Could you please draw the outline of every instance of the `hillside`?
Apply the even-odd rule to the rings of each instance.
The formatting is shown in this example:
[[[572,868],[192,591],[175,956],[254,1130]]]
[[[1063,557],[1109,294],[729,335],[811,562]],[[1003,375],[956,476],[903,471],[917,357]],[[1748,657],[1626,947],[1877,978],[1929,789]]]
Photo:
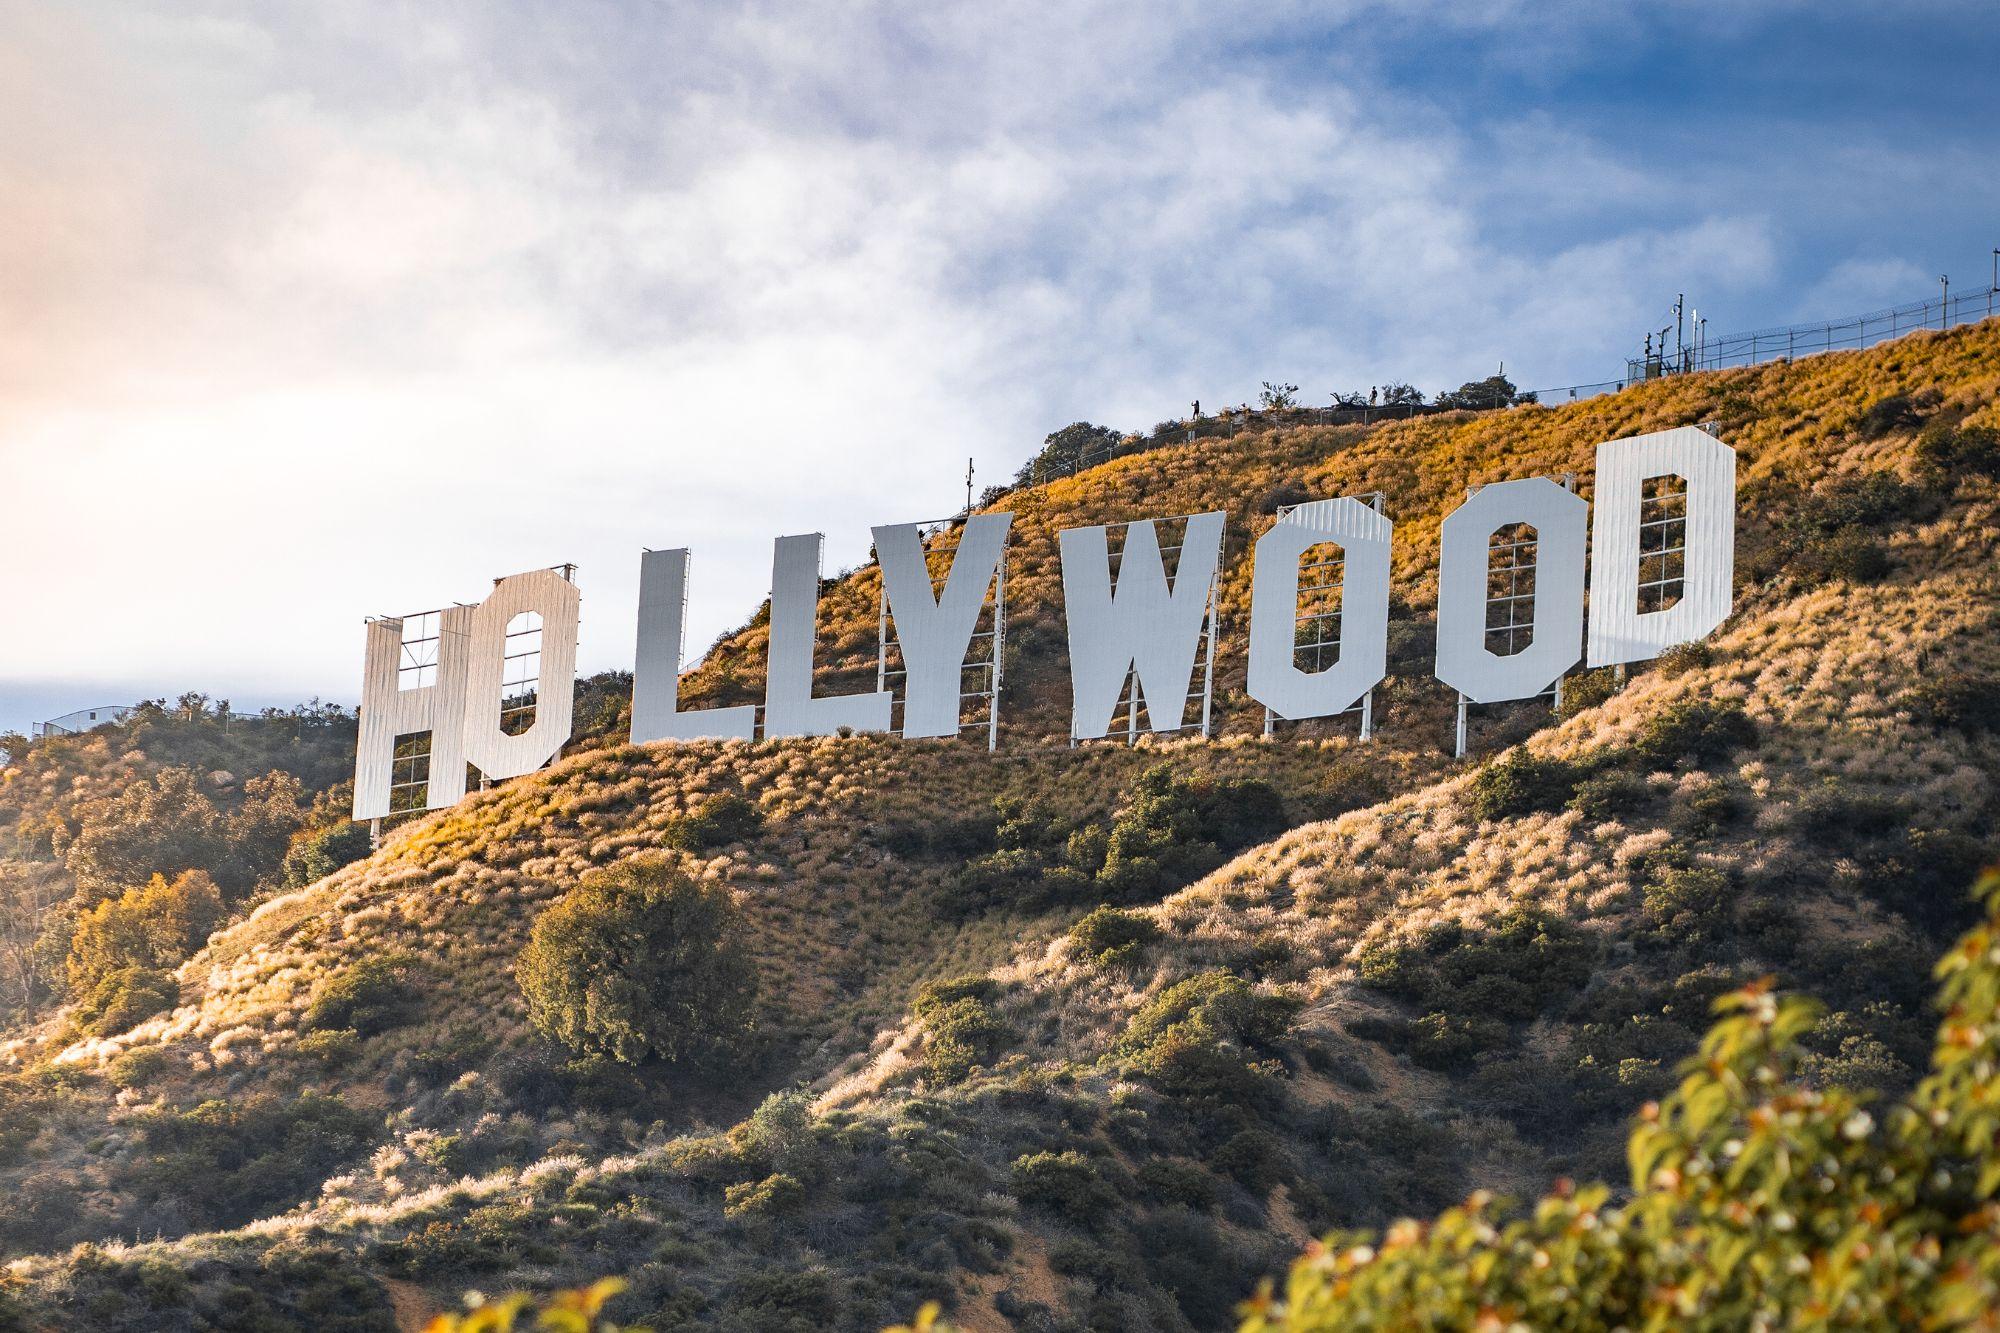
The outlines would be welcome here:
[[[1967,918],[1964,888],[1993,851],[1996,615],[2000,326],[1986,325],[1787,364],[1669,379],[1575,405],[1193,441],[1009,494],[1009,693],[1000,755],[880,738],[634,747],[599,742],[536,774],[397,829],[376,853],[263,903],[178,967],[175,1007],[123,1029],[83,1036],[72,1015],[19,1022],[7,1035],[0,1128],[0,1326],[397,1328],[465,1290],[631,1276],[618,1315],[664,1328],[875,1328],[939,1298],[967,1328],[1215,1328],[1312,1233],[1445,1206],[1476,1186],[1538,1193],[1560,1174],[1616,1175],[1625,1121],[1692,1049],[1713,995],[1766,972],[1825,998],[1812,1075],[1829,1083],[1905,1087],[1929,1051],[1928,962]],[[1219,740],[1067,748],[1056,528],[1144,515],[1229,511],[1225,627],[1248,614],[1249,546],[1290,487],[1314,496],[1382,491],[1397,528],[1392,668],[1367,745],[1338,723],[1262,741],[1260,712],[1243,697],[1242,634],[1224,629]],[[1574,677],[1563,719],[1532,703],[1478,713],[1472,760],[1451,760],[1451,697],[1428,676],[1438,523],[1474,484],[1589,470],[1599,440],[1707,421],[1740,453],[1738,609],[1711,641],[1613,682]],[[644,851],[733,891],[760,984],[754,1034],[727,1060],[691,1067],[574,1061],[531,1032],[511,971],[537,913],[589,871]],[[823,686],[873,679],[877,583],[866,570],[840,579],[822,599]],[[763,630],[755,623],[720,644],[684,692],[691,706],[757,696]]]
[[[18,1027],[58,1002],[66,983],[66,950],[80,914],[158,874],[170,880],[196,870],[232,905],[310,881],[366,849],[366,839],[346,823],[339,798],[351,771],[355,732],[353,716],[337,706],[314,703],[245,717],[203,695],[191,692],[174,701],[144,701],[122,722],[77,735],[0,736],[7,759],[0,767],[0,1027]]]

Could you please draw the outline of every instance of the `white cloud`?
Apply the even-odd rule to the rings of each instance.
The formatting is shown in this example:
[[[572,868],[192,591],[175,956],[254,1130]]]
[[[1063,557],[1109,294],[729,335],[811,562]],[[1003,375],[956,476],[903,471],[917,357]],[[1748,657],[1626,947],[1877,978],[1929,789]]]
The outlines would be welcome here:
[[[1771,224],[1719,208],[1676,224],[1620,225],[1617,199],[1656,190],[1608,147],[1525,122],[1512,133],[1471,135],[1332,79],[1292,84],[1239,52],[1303,19],[1291,9],[1213,17],[1201,6],[752,7],[745,11],[517,9],[503,22],[395,8],[156,10],[114,21],[13,10],[0,113],[38,132],[0,139],[0,184],[10,196],[0,273],[0,485],[16,503],[3,591],[18,631],[0,643],[0,679],[125,675],[228,688],[351,694],[363,615],[476,597],[488,576],[571,558],[583,565],[586,669],[628,664],[637,547],[689,543],[697,548],[696,638],[741,618],[763,593],[772,535],[825,527],[837,563],[861,558],[867,525],[952,509],[968,453],[989,481],[1011,472],[1042,433],[1078,416],[1142,427],[1198,396],[1233,401],[1279,375],[1319,393],[1395,376],[1434,387],[1483,374],[1501,356],[1526,381],[1614,373],[1635,319],[1678,281],[1759,282],[1775,263]],[[1531,202],[1539,217],[1591,217],[1590,240],[1561,242],[1512,223]],[[367,478],[393,476],[402,494],[381,505]]]
[[[1800,297],[1790,316],[1801,321],[1860,314],[1939,294],[1937,275],[1927,273],[1913,263],[1897,256],[1852,257],[1838,262]]]

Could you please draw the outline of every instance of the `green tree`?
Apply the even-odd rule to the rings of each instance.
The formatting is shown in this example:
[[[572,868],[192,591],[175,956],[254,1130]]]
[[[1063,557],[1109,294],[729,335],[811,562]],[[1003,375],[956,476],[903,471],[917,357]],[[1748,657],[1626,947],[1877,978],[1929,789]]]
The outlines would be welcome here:
[[[1085,467],[1104,461],[1111,457],[1122,437],[1118,431],[1086,422],[1076,422],[1046,436],[1042,447],[1022,468],[1016,478],[1016,484],[1024,486],[1071,475]]]
[[[1509,379],[1500,373],[1478,381],[1465,382],[1457,390],[1439,394],[1435,403],[1440,408],[1481,410],[1512,406],[1518,403],[1535,401],[1532,393],[1521,393]]]
[[[652,1057],[671,1062],[708,1055],[727,1048],[746,1031],[755,990],[754,972],[743,947],[740,917],[726,888],[693,882],[664,858],[644,857],[584,875],[572,892],[542,913],[517,964],[516,975],[535,1028],[578,1052],[635,1064]]]
[[[208,874],[189,869],[170,881],[156,873],[146,884],[83,911],[76,922],[66,966],[70,992],[79,998],[95,990],[105,977],[130,967],[168,972],[197,951],[223,919],[224,909],[219,890]]]
[[[77,832],[61,849],[68,869],[84,887],[103,895],[125,885],[142,884],[156,873],[172,875],[188,869],[220,867],[228,840],[215,803],[201,790],[194,770],[177,767],[160,770],[152,779],[133,783],[113,795],[82,803],[76,810]]]

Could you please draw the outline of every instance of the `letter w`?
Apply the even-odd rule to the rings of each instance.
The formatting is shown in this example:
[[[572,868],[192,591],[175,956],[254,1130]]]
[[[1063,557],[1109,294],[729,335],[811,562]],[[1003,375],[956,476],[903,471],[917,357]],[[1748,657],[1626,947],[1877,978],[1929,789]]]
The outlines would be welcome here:
[[[1072,737],[1079,740],[1105,737],[1128,675],[1135,673],[1136,701],[1143,698],[1152,730],[1165,733],[1181,726],[1203,629],[1209,616],[1220,562],[1225,514],[1217,512],[1188,516],[1176,571],[1170,587],[1153,520],[1128,524],[1115,590],[1110,570],[1107,526],[1063,530],[1059,536],[1073,690]]]

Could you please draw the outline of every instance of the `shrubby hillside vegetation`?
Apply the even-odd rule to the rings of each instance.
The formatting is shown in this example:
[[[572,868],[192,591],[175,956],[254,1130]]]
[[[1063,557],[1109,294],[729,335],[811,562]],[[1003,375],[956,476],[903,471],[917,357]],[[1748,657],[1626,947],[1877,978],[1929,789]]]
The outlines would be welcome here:
[[[0,1326],[399,1328],[456,1305],[462,1290],[571,1287],[621,1274],[607,1317],[662,1329],[878,1329],[935,1302],[968,1329],[1217,1329],[1315,1237],[1436,1215],[1479,1191],[1535,1199],[1561,1178],[1619,1181],[1640,1107],[1687,1108],[1676,1070],[1700,1045],[1716,1001],[1768,978],[1825,1006],[1743,1011],[1787,1040],[1785,1079],[1828,1105],[1866,1109],[1847,1089],[1909,1097],[1933,1059],[1932,965],[1979,916],[1966,889],[1993,854],[2000,328],[1981,326],[1783,365],[1667,379],[1586,403],[1172,442],[993,500],[1017,516],[1009,567],[1009,687],[1002,753],[876,737],[633,747],[617,743],[618,683],[597,683],[592,734],[553,767],[394,829],[377,852],[284,872],[312,818],[261,841],[258,798],[166,777],[165,753],[103,758],[85,796],[14,803],[22,881],[63,898],[98,882],[36,1007],[13,1011],[0,1079]],[[1708,421],[1740,452],[1737,613],[1706,643],[1629,674],[1573,676],[1559,718],[1538,702],[1476,712],[1472,760],[1451,759],[1452,696],[1429,677],[1438,524],[1473,483],[1589,470],[1599,440]],[[1211,509],[1230,515],[1217,740],[1070,747],[1055,530],[1080,523]],[[1366,745],[1346,719],[1262,736],[1262,713],[1242,694],[1249,544],[1292,498],[1374,492],[1397,522],[1391,668]],[[832,582],[823,599],[821,688],[872,684],[878,588],[868,569]],[[82,854],[84,806],[198,810],[205,856]],[[1273,1321],[1340,1306],[1313,1281],[1428,1281],[1416,1260],[1360,1264],[1354,1241],[1312,1258]],[[763,617],[720,642],[685,691],[694,706],[760,695]],[[1435,1267],[1442,1238],[1490,1225],[1481,1203],[1404,1246]],[[1552,1207],[1566,1217],[1627,1204],[1583,1191]]]

